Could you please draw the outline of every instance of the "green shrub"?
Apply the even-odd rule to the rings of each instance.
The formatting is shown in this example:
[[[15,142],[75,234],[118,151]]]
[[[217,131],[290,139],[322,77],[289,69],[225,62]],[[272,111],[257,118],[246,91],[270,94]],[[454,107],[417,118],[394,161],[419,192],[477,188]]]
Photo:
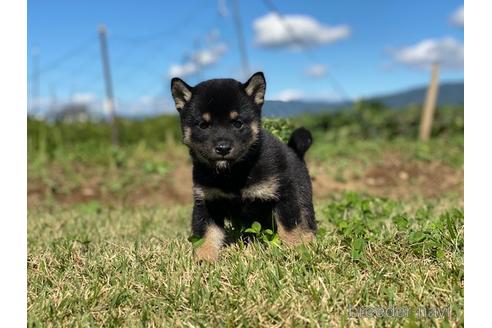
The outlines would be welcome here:
[[[291,134],[294,129],[294,125],[291,120],[283,118],[264,118],[262,124],[264,128],[284,142],[287,142]]]

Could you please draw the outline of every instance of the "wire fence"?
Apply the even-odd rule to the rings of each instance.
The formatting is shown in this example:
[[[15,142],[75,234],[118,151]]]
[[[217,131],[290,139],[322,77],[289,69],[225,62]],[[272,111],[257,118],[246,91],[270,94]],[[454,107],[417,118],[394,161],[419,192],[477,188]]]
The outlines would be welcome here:
[[[226,36],[237,32],[229,16],[227,6],[233,5],[224,1],[218,1],[214,7],[214,1],[197,1],[185,15],[162,29],[138,35],[128,35],[109,29],[108,36],[109,50],[116,101],[116,115],[138,113],[145,107],[161,107],[150,110],[156,113],[163,113],[171,108],[167,82],[169,71],[169,61],[168,50],[176,40],[189,40],[189,46],[173,61],[182,65],[193,61],[196,53],[204,49],[208,42],[203,34],[213,31],[218,31],[228,48],[234,48],[237,42]],[[28,77],[30,89],[30,107],[27,112],[31,115],[48,116],[53,112],[61,112],[73,103],[84,102],[104,118],[104,83],[98,37],[95,31],[53,60],[39,67],[31,64],[31,71]],[[307,41],[297,36],[295,31],[272,0],[261,0],[266,10],[275,13],[284,27],[287,33],[304,45],[305,51],[299,52],[311,62],[321,62]],[[352,98],[331,69],[325,81],[328,90],[332,90],[341,99],[348,100]],[[205,67],[199,67],[187,77],[192,81],[208,78]],[[237,71],[240,71],[239,51],[235,51],[237,58]],[[42,54],[33,54],[39,63],[43,58]],[[200,31],[193,34],[191,26]]]

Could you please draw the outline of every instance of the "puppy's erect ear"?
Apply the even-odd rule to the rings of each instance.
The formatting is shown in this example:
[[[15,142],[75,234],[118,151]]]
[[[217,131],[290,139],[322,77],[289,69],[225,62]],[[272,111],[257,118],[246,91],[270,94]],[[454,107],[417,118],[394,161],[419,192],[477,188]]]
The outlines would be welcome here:
[[[187,102],[189,102],[192,96],[192,90],[193,88],[191,87],[182,80],[176,77],[171,80],[171,90],[172,94],[176,107],[177,110],[180,111],[183,109]]]
[[[251,76],[247,82],[243,85],[245,92],[251,97],[253,97],[254,101],[257,105],[261,105],[264,103],[264,99],[266,88],[266,83],[264,75],[262,72],[257,72]]]

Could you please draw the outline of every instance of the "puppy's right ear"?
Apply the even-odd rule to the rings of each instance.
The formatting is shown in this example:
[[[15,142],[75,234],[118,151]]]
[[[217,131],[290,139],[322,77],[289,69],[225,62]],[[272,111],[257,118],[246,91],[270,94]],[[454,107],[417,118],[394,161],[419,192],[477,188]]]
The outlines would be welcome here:
[[[177,109],[179,113],[184,107],[191,99],[192,95],[192,88],[181,79],[176,77],[171,80],[171,89],[172,95]]]

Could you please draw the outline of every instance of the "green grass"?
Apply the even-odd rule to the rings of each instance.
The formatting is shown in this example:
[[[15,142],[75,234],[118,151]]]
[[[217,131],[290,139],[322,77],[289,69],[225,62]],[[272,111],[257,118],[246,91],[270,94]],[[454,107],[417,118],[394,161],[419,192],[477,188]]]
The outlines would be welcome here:
[[[330,142],[326,135],[320,134],[316,136],[312,147],[307,154],[308,158],[326,163],[328,165],[335,165],[339,160],[344,160],[368,163],[383,162],[387,159],[383,155],[390,153],[401,155],[404,160],[409,161],[425,161],[423,162],[437,161],[455,168],[463,167],[464,138],[463,134],[435,138],[425,142],[417,142],[416,140],[401,137],[390,140],[379,139],[365,140],[343,140],[335,142]]]
[[[264,126],[285,142],[295,126],[305,126],[313,132],[315,141],[306,158],[313,178],[316,213],[320,228],[316,241],[310,245],[291,248],[277,243],[274,235],[255,226],[248,235],[253,241],[240,240],[224,248],[219,261],[213,264],[198,263],[194,260],[189,228],[191,213],[191,167],[185,147],[180,144],[177,117],[168,116],[136,122],[118,119],[122,146],[116,149],[109,144],[110,129],[106,123],[49,124],[28,119],[28,183],[29,187],[28,242],[28,320],[30,326],[124,326],[187,327],[228,326],[233,327],[284,326],[367,326],[446,327],[463,326],[464,282],[463,254],[463,108],[440,109],[436,114],[432,140],[424,143],[415,141],[420,108],[410,108],[404,111],[392,111],[378,104],[360,103],[353,110],[282,120],[264,120]],[[409,311],[404,318],[350,318],[350,311],[377,309],[382,307]],[[418,310],[424,308],[450,312],[438,318],[419,318]]]
[[[293,248],[259,241],[232,244],[224,249],[218,262],[213,264],[197,264],[192,257],[192,244],[188,241],[191,207],[174,207],[167,209],[81,207],[58,211],[30,210],[28,220],[28,319],[30,325],[83,326],[330,326],[364,325],[463,326],[463,211],[448,204],[443,208],[432,203],[404,203],[349,193],[315,205],[320,227],[319,237],[312,245]],[[408,308],[410,313],[422,307],[450,309],[452,316],[435,319],[420,318],[415,315],[401,319],[349,318],[349,305],[354,308],[371,307],[387,307]]]

